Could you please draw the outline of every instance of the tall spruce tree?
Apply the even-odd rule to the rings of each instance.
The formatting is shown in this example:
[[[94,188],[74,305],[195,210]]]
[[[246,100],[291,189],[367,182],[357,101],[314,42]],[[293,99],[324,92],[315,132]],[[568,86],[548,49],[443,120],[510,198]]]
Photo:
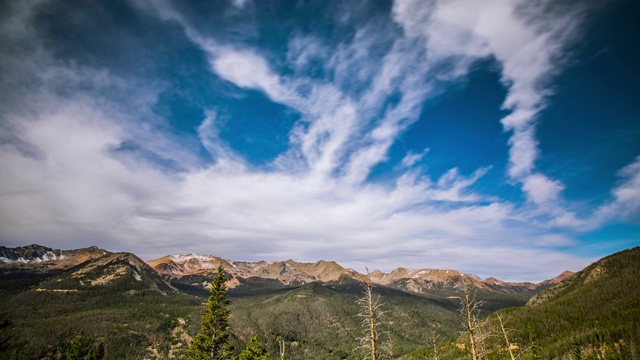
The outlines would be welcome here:
[[[233,354],[229,342],[229,328],[228,319],[230,315],[230,311],[228,307],[230,303],[226,298],[227,290],[222,266],[220,265],[216,276],[211,284],[210,295],[207,302],[205,313],[202,318],[201,331],[192,342],[187,352],[187,358],[190,360],[216,360],[231,359]]]

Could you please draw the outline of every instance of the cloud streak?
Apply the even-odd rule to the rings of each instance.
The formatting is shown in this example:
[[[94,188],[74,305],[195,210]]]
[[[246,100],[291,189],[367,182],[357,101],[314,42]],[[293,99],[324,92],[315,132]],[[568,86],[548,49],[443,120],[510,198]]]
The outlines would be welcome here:
[[[500,120],[505,130],[511,133],[510,141],[508,177],[522,184],[522,189],[533,204],[556,202],[564,186],[558,181],[536,171],[535,162],[539,155],[538,142],[535,135],[538,115],[546,107],[546,98],[552,93],[546,86],[552,76],[558,73],[563,64],[562,57],[563,50],[575,40],[580,22],[585,10],[580,4],[571,9],[560,9],[554,13],[553,3],[545,2],[533,5],[522,2],[497,0],[480,3],[466,0],[446,1],[435,1],[430,8],[415,0],[402,0],[394,2],[394,16],[403,27],[407,35],[422,38],[431,63],[436,64],[444,62],[452,63],[446,78],[457,78],[467,75],[473,62],[481,58],[494,57],[500,64],[502,81],[509,90],[502,106],[511,113]]]

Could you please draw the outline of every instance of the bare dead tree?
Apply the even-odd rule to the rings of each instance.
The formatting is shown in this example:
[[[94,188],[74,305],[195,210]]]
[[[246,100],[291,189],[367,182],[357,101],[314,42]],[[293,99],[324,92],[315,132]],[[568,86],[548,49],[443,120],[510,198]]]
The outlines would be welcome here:
[[[389,342],[380,340],[383,334],[380,330],[384,322],[385,311],[382,311],[381,308],[384,304],[379,303],[379,296],[374,296],[373,291],[373,283],[370,278],[367,268],[367,275],[361,275],[361,283],[363,287],[363,296],[355,302],[360,306],[360,311],[356,316],[362,318],[362,322],[363,336],[358,339],[360,344],[354,351],[367,351],[363,359],[380,360],[391,357],[391,348]]]
[[[442,342],[442,337],[434,332],[431,336],[430,339],[433,349],[433,359],[435,360],[439,360],[438,351],[439,347]]]
[[[478,358],[482,360],[487,359],[489,351],[486,346],[487,342],[486,339],[493,335],[494,331],[490,329],[487,329],[487,320],[480,322],[480,326],[478,328],[476,332],[476,343],[478,347]]]
[[[285,360],[285,343],[284,338],[281,338],[279,342],[280,348],[280,360]]]
[[[512,345],[509,340],[508,335],[505,329],[503,321],[500,315],[501,314],[497,314],[497,318],[498,318],[502,333],[504,337],[506,344],[511,360],[515,360],[515,357],[512,351]]]
[[[467,283],[464,283],[463,288],[464,293],[461,299],[461,307],[460,311],[463,321],[463,326],[469,337],[470,345],[470,351],[473,360],[478,360],[484,358],[486,353],[484,345],[484,341],[490,333],[481,331],[486,323],[486,320],[482,321],[479,317],[479,309],[483,304],[485,302],[476,300],[476,296],[477,292],[475,290],[472,292]]]

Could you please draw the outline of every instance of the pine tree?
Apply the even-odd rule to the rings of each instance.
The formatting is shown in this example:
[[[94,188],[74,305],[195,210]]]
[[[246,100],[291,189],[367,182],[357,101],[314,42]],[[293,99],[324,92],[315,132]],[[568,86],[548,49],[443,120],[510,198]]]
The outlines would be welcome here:
[[[267,353],[259,339],[259,335],[255,335],[250,341],[246,348],[241,352],[237,359],[240,360],[268,360]]]
[[[207,302],[205,313],[202,318],[201,332],[195,338],[192,342],[187,352],[187,358],[190,360],[220,360],[232,358],[232,353],[229,342],[229,328],[228,319],[230,315],[230,311],[228,307],[230,303],[226,298],[227,290],[222,266],[218,266],[218,273],[211,284],[210,295]]]

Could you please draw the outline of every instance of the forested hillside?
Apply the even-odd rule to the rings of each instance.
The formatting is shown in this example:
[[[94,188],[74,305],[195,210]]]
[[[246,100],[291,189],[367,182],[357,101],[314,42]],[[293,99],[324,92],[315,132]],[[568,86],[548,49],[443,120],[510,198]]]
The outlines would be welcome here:
[[[481,331],[485,337],[479,352],[485,359],[511,359],[507,346],[507,338],[511,346],[511,353],[517,359],[640,359],[640,248],[636,247],[601,259],[563,281],[541,292],[532,298],[526,306],[501,310],[490,316]],[[446,344],[439,359],[456,359],[467,355],[467,351],[460,350],[460,345],[467,342],[467,333],[455,341],[459,346]],[[499,324],[503,322],[504,330]]]

